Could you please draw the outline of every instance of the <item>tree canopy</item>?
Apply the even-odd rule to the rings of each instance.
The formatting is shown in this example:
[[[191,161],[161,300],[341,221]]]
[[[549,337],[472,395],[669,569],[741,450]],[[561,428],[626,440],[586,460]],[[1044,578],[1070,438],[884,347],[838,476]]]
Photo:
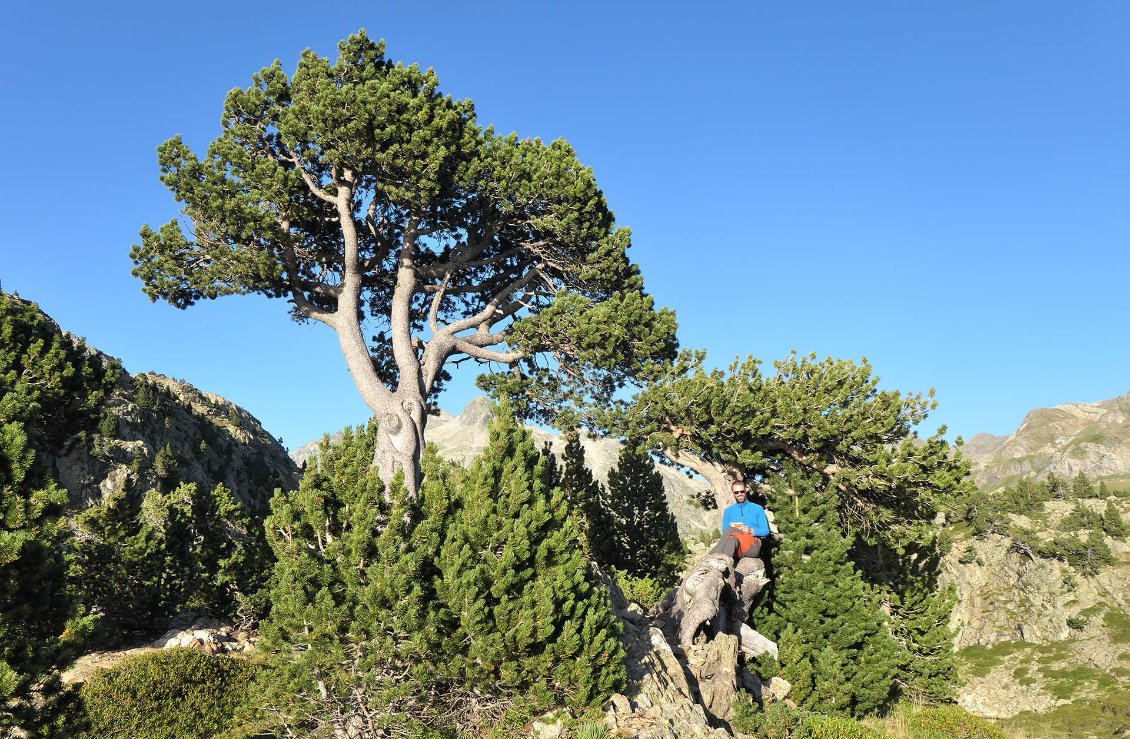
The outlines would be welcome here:
[[[824,477],[827,489],[840,496],[840,514],[847,527],[864,534],[875,533],[888,540],[922,540],[931,536],[920,528],[929,524],[940,503],[965,490],[968,466],[944,438],[945,427],[927,438],[919,438],[916,429],[935,405],[931,397],[881,389],[869,363],[795,355],[774,363],[775,374],[762,373],[761,362],[752,357],[732,363],[727,370],[706,370],[704,353],[684,352],[665,376],[604,417],[603,423],[620,428],[627,437],[642,439],[673,462],[702,474],[712,485],[720,508],[730,503],[729,481],[743,475],[764,478],[779,473],[787,462]]]
[[[145,226],[130,254],[147,295],[184,309],[201,299],[251,293],[288,300],[293,319],[322,322],[334,329],[359,392],[381,422],[376,457],[384,477],[406,468],[409,488],[416,486],[427,406],[446,378],[446,361],[470,359],[505,370],[483,386],[517,397],[519,411],[551,422],[559,408],[608,401],[618,389],[676,353],[674,314],[655,308],[636,265],[629,260],[630,231],[618,227],[591,170],[580,163],[568,143],[502,135],[477,123],[472,102],[441,94],[435,72],[386,60],[384,46],[361,31],[340,43],[336,63],[305,50],[289,79],[278,61],[254,74],[251,87],[232,90],[226,97],[219,135],[200,158],[177,136],[158,147],[161,178],[182,205],[186,224],[176,218],[158,229]]]

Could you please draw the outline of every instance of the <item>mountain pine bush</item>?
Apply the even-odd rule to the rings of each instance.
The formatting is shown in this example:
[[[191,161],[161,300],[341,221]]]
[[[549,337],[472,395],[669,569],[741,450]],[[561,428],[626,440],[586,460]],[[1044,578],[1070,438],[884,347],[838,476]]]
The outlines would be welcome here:
[[[120,625],[147,627],[181,611],[189,610],[219,617],[234,617],[240,605],[263,587],[272,559],[262,529],[222,483],[209,491],[201,491],[195,483],[183,483],[166,493],[155,489],[142,496],[119,492],[75,517],[74,526],[79,535],[70,552],[70,577],[76,597],[104,616],[105,626]]]
[[[0,735],[6,726],[44,720],[51,708],[42,705],[33,711],[28,701],[31,688],[67,662],[91,631],[91,621],[66,594],[64,556],[68,544],[63,515],[67,500],[66,491],[57,486],[43,453],[58,449],[70,434],[93,432],[100,422],[97,407],[118,376],[118,366],[95,361],[80,343],[64,337],[34,305],[0,293]],[[54,685],[47,681],[48,694]]]
[[[875,591],[866,583],[850,557],[850,540],[841,532],[835,497],[817,495],[813,479],[793,474],[789,479],[789,490],[774,490],[775,499],[784,499],[793,494],[797,501],[776,507],[779,524],[785,537],[772,558],[774,573],[768,599],[759,605],[751,620],[760,630],[778,641],[780,672],[793,686],[789,696],[802,708],[838,715],[854,716],[872,714],[887,706],[894,697],[894,686],[904,655],[893,638]]]
[[[607,566],[614,557],[612,524],[607,514],[608,506],[606,502],[607,490],[594,477],[586,462],[579,430],[574,428],[563,434],[566,442],[560,473],[560,485],[571,508],[579,518],[579,526],[587,553],[599,564]]]
[[[372,461],[377,426],[373,422],[366,428],[346,431],[338,443],[324,441],[296,491],[274,496],[267,524],[268,539],[277,559],[270,581],[271,614],[262,626],[260,647],[272,656],[260,687],[267,720],[299,736],[349,727],[365,736],[389,736],[399,732],[427,732],[427,723],[440,721],[428,701],[435,691],[435,669],[440,641],[434,611],[434,557],[440,546],[449,484],[444,466],[431,447],[424,457],[425,478],[417,501],[408,500],[399,477],[387,491]]]
[[[607,595],[593,584],[583,558],[578,528],[565,491],[546,487],[543,463],[527,431],[518,424],[504,404],[491,426],[487,448],[466,473],[438,559],[441,577],[437,583],[452,662],[445,669],[447,675],[477,689],[539,693],[574,706],[596,703],[625,684],[624,651]]]

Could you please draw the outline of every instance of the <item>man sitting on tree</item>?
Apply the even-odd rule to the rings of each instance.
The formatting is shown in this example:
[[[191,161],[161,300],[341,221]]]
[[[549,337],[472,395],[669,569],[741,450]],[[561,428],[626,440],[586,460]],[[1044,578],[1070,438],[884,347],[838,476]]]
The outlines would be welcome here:
[[[724,510],[721,523],[722,539],[711,549],[711,553],[724,554],[735,559],[746,557],[756,558],[760,555],[762,539],[770,534],[770,528],[765,509],[761,505],[747,500],[747,485],[742,479],[732,483],[731,490],[736,502]]]

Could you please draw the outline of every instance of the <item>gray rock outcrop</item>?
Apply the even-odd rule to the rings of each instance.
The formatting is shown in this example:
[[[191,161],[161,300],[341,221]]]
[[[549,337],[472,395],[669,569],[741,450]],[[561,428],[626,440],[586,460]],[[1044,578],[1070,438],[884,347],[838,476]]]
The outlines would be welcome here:
[[[989,718],[1008,718],[1024,711],[1045,711],[1072,700],[1085,699],[1099,693],[1101,681],[1130,686],[1125,667],[1126,646],[1130,638],[1130,542],[1106,537],[1105,542],[1117,560],[1113,566],[1102,567],[1094,577],[1086,577],[1061,560],[1034,556],[1005,535],[961,540],[943,560],[942,584],[955,586],[958,598],[949,623],[956,635],[955,645],[963,654],[965,683],[959,690],[959,703],[971,712]],[[1054,545],[1075,503],[1068,501],[1050,501],[1032,518],[1013,516],[1013,523],[1028,530],[1044,543]],[[1130,499],[1111,499],[1125,520],[1130,516]],[[1082,504],[1101,513],[1107,501],[1089,499]],[[1071,680],[1072,675],[1090,676],[1086,679]]]

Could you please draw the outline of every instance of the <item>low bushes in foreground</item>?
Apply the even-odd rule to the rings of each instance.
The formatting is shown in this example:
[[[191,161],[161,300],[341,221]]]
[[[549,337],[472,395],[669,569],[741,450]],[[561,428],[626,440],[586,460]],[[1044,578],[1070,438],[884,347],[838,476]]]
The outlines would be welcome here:
[[[85,725],[73,734],[84,739],[121,736],[133,739],[206,739],[232,728],[237,714],[251,699],[249,687],[258,668],[245,660],[219,656],[208,656],[190,649],[176,648],[147,653],[127,659],[116,666],[93,676],[80,690]]]

